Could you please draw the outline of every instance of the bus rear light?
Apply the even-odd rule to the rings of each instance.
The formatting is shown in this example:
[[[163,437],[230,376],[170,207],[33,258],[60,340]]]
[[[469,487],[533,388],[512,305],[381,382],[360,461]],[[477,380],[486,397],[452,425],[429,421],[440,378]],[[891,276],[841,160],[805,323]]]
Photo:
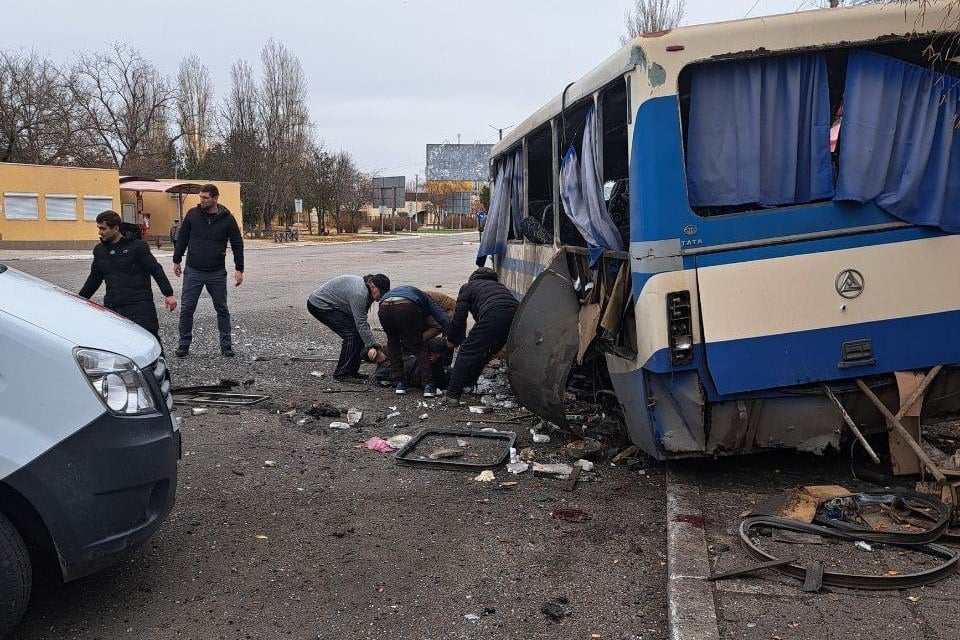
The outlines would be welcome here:
[[[690,364],[693,360],[692,319],[689,290],[667,293],[666,300],[669,345],[672,365],[677,366]]]

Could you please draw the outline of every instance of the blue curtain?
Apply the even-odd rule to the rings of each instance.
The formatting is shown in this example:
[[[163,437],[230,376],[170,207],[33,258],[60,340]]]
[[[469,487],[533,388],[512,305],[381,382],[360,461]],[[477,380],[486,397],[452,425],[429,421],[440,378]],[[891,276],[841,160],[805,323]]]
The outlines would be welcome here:
[[[830,150],[830,130],[831,120],[826,59],[823,54],[805,54],[746,61],[734,61],[705,65],[695,68],[691,75],[687,160],[689,198],[692,206],[730,206],[756,203],[761,206],[777,206],[803,203],[829,198],[834,195]]]
[[[484,266],[487,256],[501,256],[506,254],[508,238],[512,227],[515,237],[520,237],[519,227],[523,200],[523,163],[522,148],[512,155],[500,161],[497,166],[495,178],[491,190],[491,199],[476,261],[477,266]]]
[[[566,214],[576,227],[592,250],[590,256],[599,256],[603,250],[620,251],[624,249],[620,234],[607,212],[596,160],[598,153],[599,138],[596,134],[595,108],[590,106],[585,119],[585,128],[582,147],[583,162],[571,144],[562,161],[560,176],[561,197]],[[596,261],[596,257],[592,257],[592,263]]]
[[[862,202],[874,201],[880,208],[895,216],[918,225],[934,226],[953,233],[960,232],[960,137],[957,129],[960,116],[960,80],[882,55],[864,51],[854,51],[849,55],[839,147],[839,179],[836,199]]]

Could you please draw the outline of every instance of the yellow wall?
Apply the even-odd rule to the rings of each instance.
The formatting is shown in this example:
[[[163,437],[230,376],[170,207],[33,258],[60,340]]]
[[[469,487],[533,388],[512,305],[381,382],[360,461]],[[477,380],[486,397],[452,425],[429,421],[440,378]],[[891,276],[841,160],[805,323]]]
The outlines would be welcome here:
[[[158,236],[164,239],[168,239],[171,226],[178,216],[178,203],[176,194],[150,192],[142,194],[143,200],[143,210],[150,214],[150,229],[148,233],[150,237]],[[243,227],[242,205],[240,198],[240,184],[236,182],[229,182],[213,181],[220,193],[218,202],[229,209],[236,219],[242,231]],[[199,203],[199,196],[195,194],[183,194],[183,215]],[[135,192],[127,191],[121,191],[120,196],[122,203],[135,204],[136,198]],[[190,180],[190,182],[207,183],[204,181],[199,181]]]
[[[12,243],[46,243],[67,242],[92,244],[99,240],[95,220],[83,220],[82,196],[106,196],[113,199],[112,209],[120,211],[119,175],[117,170],[63,167],[0,163],[0,247]],[[38,195],[38,220],[7,220],[3,193],[34,193]],[[46,206],[45,197],[48,193],[77,196],[77,221],[46,220]]]

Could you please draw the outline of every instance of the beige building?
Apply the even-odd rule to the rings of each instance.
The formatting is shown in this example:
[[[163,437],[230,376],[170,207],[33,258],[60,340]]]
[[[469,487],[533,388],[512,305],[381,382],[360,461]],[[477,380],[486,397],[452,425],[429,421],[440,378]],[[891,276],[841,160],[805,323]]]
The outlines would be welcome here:
[[[0,163],[0,248],[63,248],[90,249],[98,240],[95,216],[107,210],[117,211],[125,221],[141,225],[145,218],[149,220],[148,239],[169,242],[170,228],[180,216],[198,203],[197,191],[205,181],[156,180],[148,178],[121,177],[117,170],[6,163]],[[236,182],[214,181],[220,192],[220,202],[230,210],[242,228],[242,203],[240,199],[240,185]]]

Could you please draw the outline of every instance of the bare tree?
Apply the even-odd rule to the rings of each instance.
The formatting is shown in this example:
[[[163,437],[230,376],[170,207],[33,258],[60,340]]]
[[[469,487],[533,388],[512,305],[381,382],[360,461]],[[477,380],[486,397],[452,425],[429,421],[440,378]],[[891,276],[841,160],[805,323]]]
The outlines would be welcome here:
[[[231,66],[231,86],[220,113],[219,134],[222,142],[214,155],[221,167],[222,175],[241,183],[241,197],[244,203],[245,216],[258,222],[261,229],[266,226],[264,221],[260,184],[263,162],[263,151],[262,136],[259,125],[259,93],[254,80],[252,67],[244,61],[239,60]],[[208,166],[213,164],[208,157]]]
[[[204,159],[211,143],[211,130],[213,87],[209,70],[197,55],[193,54],[183,59],[180,64],[178,73],[177,116],[178,129],[182,136],[184,161],[188,171],[199,166]]]
[[[137,50],[128,45],[116,44],[108,52],[83,55],[73,69],[71,91],[78,106],[83,110],[86,125],[92,131],[98,144],[119,170],[128,172],[151,161],[162,160],[156,157],[159,152],[167,156],[173,143],[166,128],[170,111],[175,103],[176,91],[154,65],[143,58]]]
[[[53,63],[35,52],[25,53],[0,52],[0,162],[17,162],[37,164],[78,164],[95,165],[102,164],[104,159],[91,150],[88,130],[83,127],[81,114],[71,94],[69,77]]]
[[[293,197],[293,187],[298,169],[303,166],[309,141],[310,120],[306,100],[306,83],[300,61],[278,42],[270,39],[261,52],[263,71],[260,93],[259,116],[263,133],[264,158],[263,191],[263,204],[268,220],[281,211],[287,211],[286,224],[290,225],[290,204]]]
[[[373,175],[362,172],[354,167],[349,187],[348,214],[350,221],[351,230],[358,231],[360,226],[362,213],[361,212],[362,206],[373,201]]]
[[[629,8],[625,11],[624,22],[627,32],[619,38],[622,46],[631,40],[643,34],[663,31],[677,27],[685,16],[685,0],[635,0],[633,8]]]

